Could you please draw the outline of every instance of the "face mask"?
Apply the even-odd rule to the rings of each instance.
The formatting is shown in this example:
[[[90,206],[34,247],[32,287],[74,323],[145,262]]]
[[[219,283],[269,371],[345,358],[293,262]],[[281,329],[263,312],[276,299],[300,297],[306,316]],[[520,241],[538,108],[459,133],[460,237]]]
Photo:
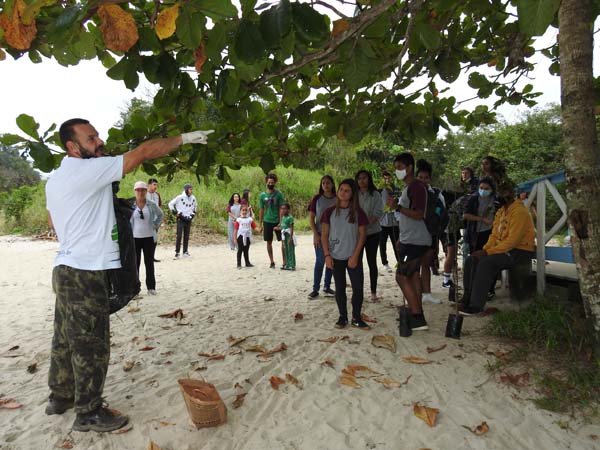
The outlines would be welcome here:
[[[483,189],[479,189],[479,195],[482,197],[487,197],[491,195],[492,193],[493,192]]]
[[[275,186],[274,184],[267,184],[267,189],[269,190],[273,190]]]
[[[406,176],[406,169],[402,169],[404,170],[395,170],[395,174],[396,176],[399,180],[403,180]]]

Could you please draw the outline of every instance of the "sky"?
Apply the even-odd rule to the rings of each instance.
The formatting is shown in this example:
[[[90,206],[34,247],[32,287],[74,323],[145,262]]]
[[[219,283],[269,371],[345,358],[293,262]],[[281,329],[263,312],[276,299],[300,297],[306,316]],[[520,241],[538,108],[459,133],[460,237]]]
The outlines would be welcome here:
[[[101,137],[106,138],[108,130],[120,119],[119,113],[126,109],[129,100],[133,97],[148,98],[155,88],[140,75],[140,86],[133,92],[127,89],[122,81],[112,80],[106,76],[106,70],[98,60],[82,61],[76,66],[64,67],[52,60],[45,60],[39,64],[34,64],[25,56],[16,61],[8,54],[6,60],[0,62],[0,133],[21,133],[14,120],[21,112],[33,116],[40,125],[40,132],[44,131],[54,123],[60,125],[63,121],[76,117],[88,119],[97,129]],[[536,79],[523,81],[534,85],[534,90],[544,93],[537,101],[540,106],[552,103],[560,103],[560,79],[548,73],[549,60],[537,52],[532,61],[538,63],[536,70],[530,75]],[[466,82],[467,76],[463,74],[448,93],[455,96],[458,100],[470,98],[473,94]],[[528,109],[524,106],[503,105],[497,112],[508,122],[513,122]],[[557,29],[550,29],[538,42],[538,47],[548,46],[556,39]],[[461,108],[474,109],[480,103],[486,104],[485,100],[475,100],[461,105]],[[600,58],[595,57],[595,71],[597,75]],[[495,99],[489,99],[487,104],[491,105]]]

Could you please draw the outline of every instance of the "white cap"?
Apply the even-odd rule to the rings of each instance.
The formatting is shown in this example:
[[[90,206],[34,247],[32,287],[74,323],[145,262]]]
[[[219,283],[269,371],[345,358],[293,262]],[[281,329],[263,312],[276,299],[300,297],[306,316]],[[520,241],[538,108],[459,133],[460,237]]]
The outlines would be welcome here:
[[[148,189],[148,187],[146,183],[142,181],[137,181],[134,186],[134,190],[141,189]]]

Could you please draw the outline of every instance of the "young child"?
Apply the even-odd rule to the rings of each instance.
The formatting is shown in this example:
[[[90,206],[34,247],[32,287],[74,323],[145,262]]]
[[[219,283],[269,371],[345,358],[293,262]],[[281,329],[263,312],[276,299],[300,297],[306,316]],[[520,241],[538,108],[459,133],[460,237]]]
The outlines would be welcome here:
[[[252,217],[248,217],[248,206],[243,204],[240,208],[240,217],[238,217],[234,223],[234,226],[237,243],[237,268],[241,270],[241,258],[243,252],[246,267],[253,267],[249,260],[249,249],[252,238],[252,230],[257,228],[257,226]]]
[[[363,301],[364,278],[361,254],[366,238],[366,227],[369,221],[365,213],[359,206],[358,189],[353,179],[345,179],[339,185],[335,205],[325,210],[321,218],[322,230],[322,245],[327,267],[333,270],[333,275],[335,282],[335,297],[339,312],[339,318],[335,325],[338,328],[345,328],[348,324],[346,287],[346,271],[348,271],[352,292],[352,326],[365,330],[370,328],[361,318],[361,312]]]
[[[283,203],[280,208],[280,217],[281,217],[279,226],[274,229],[280,229],[282,236],[282,245],[285,257],[285,265],[280,269],[285,270],[295,270],[296,263],[295,260],[295,247],[294,224],[294,218],[290,213],[289,215],[290,207],[289,203]]]

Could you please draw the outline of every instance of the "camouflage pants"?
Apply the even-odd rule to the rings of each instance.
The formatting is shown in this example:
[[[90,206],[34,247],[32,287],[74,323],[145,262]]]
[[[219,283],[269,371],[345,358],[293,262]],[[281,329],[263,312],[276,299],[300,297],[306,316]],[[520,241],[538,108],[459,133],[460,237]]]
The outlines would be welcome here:
[[[52,397],[64,399],[74,399],[75,411],[79,413],[89,412],[101,405],[103,389],[109,362],[110,352],[108,285],[107,271],[81,270],[62,265],[54,268],[52,282],[56,295],[54,329],[51,353],[51,361],[49,373],[49,385]]]

